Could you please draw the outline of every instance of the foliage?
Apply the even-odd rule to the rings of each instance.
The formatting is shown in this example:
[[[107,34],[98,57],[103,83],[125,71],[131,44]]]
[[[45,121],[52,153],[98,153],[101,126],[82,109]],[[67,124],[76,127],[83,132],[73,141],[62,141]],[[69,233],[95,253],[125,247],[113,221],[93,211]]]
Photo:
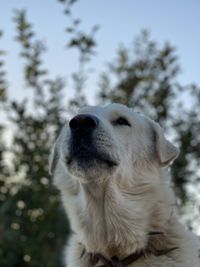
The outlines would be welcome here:
[[[28,89],[33,91],[33,98],[20,101],[8,99],[6,103],[6,109],[9,121],[14,131],[14,135],[12,141],[12,145],[7,152],[12,163],[6,174],[1,179],[2,183],[1,188],[1,204],[0,211],[1,217],[0,226],[1,230],[0,243],[0,266],[61,266],[61,261],[60,252],[65,241],[65,237],[69,232],[69,226],[60,204],[59,198],[55,189],[52,185],[48,171],[48,156],[50,148],[53,142],[53,138],[57,133],[64,121],[63,118],[62,101],[64,84],[61,78],[49,79],[47,76],[47,72],[42,65],[42,55],[45,50],[43,43],[35,39],[35,35],[32,29],[32,25],[27,22],[25,11],[16,11],[15,16],[15,20],[17,27],[17,40],[21,46],[21,56],[24,60],[24,79]],[[5,168],[2,162],[1,168],[5,173]]]
[[[64,14],[67,15],[68,21],[68,26],[65,30],[68,36],[67,49],[75,49],[78,51],[79,59],[78,61],[79,65],[78,69],[76,73],[72,73],[72,79],[73,79],[75,95],[74,95],[73,99],[69,100],[69,105],[71,112],[82,106],[86,105],[87,100],[83,92],[87,78],[87,74],[86,65],[91,59],[95,54],[95,49],[97,45],[95,39],[95,35],[99,29],[99,25],[94,25],[89,32],[86,33],[85,31],[81,30],[81,20],[73,16],[72,12],[72,8],[77,1],[78,0],[59,0],[62,4],[64,8]]]
[[[6,74],[3,67],[4,67],[4,62],[2,58],[1,60],[2,56],[6,55],[5,54],[5,51],[0,49],[0,102],[1,102],[5,101],[6,97],[6,91],[7,87],[6,78],[5,79]],[[2,37],[3,33],[4,32],[0,31],[0,38]]]

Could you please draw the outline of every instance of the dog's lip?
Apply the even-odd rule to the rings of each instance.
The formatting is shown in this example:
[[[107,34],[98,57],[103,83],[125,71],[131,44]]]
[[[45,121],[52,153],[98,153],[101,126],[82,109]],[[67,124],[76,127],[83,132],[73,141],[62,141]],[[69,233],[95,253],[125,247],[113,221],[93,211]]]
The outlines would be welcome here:
[[[70,152],[70,148],[69,150],[69,154],[66,157],[66,163],[68,167],[73,161],[86,161],[95,160],[104,163],[108,166],[110,167],[114,167],[119,165],[119,163],[116,159],[110,158],[112,157],[108,154],[107,153],[96,150],[93,146],[92,150],[89,143],[88,145],[81,143],[81,145],[79,145],[77,150],[74,152]],[[82,155],[78,154],[81,153]]]
[[[119,164],[116,160],[110,159],[107,155],[105,158],[102,154],[101,157],[99,154],[98,156],[96,155],[92,158],[95,160],[97,160],[102,162],[111,167],[115,167],[119,165]],[[78,157],[72,156],[66,156],[66,163],[68,167],[73,161],[77,161],[78,159]],[[84,158],[81,159],[84,160]]]

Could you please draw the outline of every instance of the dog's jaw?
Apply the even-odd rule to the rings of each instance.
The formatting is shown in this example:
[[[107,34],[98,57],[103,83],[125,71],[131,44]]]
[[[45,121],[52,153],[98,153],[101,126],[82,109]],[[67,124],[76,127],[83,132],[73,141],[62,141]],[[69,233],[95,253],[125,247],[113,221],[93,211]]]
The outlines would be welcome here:
[[[105,136],[105,132],[99,127],[91,133],[83,133],[78,135],[75,133],[72,134],[71,131],[68,135],[68,139],[66,140],[67,146],[63,152],[65,156],[64,161],[65,162],[67,171],[74,177],[75,177],[81,181],[87,182],[91,182],[91,180],[99,180],[111,175],[115,172],[120,163],[120,159],[118,153],[112,143],[112,140]]]

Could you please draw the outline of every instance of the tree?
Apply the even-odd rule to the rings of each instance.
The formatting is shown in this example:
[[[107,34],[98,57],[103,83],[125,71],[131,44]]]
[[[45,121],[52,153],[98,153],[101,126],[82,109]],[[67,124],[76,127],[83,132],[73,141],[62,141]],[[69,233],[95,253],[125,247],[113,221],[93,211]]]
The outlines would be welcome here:
[[[27,90],[32,90],[33,94],[33,99],[24,99],[20,102],[10,99],[8,99],[5,105],[9,120],[14,129],[14,134],[11,146],[8,151],[12,158],[10,160],[12,163],[5,176],[1,180],[5,183],[1,185],[2,201],[0,209],[1,217],[0,225],[2,234],[0,238],[0,266],[61,266],[61,261],[60,252],[65,241],[65,237],[69,232],[69,226],[61,207],[58,195],[50,180],[48,169],[48,156],[50,148],[53,142],[53,138],[57,133],[64,121],[63,117],[62,102],[64,84],[61,78],[49,79],[47,76],[47,72],[42,65],[42,55],[45,50],[43,43],[35,39],[35,35],[32,29],[32,25],[27,22],[25,11],[16,11],[15,16],[15,20],[17,27],[17,40],[21,46],[21,57],[25,60],[24,73],[24,78],[27,85]],[[5,167],[2,165],[1,167],[5,174]],[[28,105],[33,106],[30,109]]]

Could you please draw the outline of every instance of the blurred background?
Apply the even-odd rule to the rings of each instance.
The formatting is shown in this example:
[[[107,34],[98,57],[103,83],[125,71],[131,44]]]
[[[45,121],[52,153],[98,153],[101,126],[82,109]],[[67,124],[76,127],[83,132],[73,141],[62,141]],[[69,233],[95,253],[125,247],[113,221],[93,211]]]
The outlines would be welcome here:
[[[168,138],[179,147],[181,152],[171,169],[172,183],[177,196],[180,217],[187,227],[200,235],[200,173],[199,169],[200,155],[200,86],[199,63],[200,53],[199,16],[200,4],[199,0],[181,1],[162,1],[158,0],[146,1],[64,0],[14,0],[0,1],[0,267],[62,267],[62,250],[69,233],[69,225],[48,171],[48,156],[50,148],[62,125],[81,106],[87,104],[104,104],[112,102],[123,103],[149,116],[161,124]]]

